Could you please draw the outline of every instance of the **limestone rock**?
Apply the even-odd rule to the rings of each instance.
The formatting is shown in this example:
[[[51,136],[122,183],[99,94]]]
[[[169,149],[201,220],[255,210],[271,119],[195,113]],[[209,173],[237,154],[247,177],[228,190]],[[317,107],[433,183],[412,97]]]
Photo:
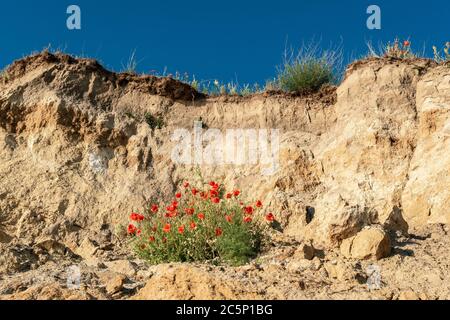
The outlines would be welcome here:
[[[420,300],[419,296],[413,291],[409,290],[410,291],[402,291],[399,295],[398,299],[401,300]]]
[[[192,266],[176,266],[168,269],[165,265],[163,270],[162,267],[159,272],[149,280],[144,288],[139,291],[137,295],[132,298],[136,300],[235,300],[239,299],[250,300],[258,299],[260,297],[257,293],[247,292],[243,291],[244,286],[235,281],[231,282],[223,280],[218,277],[210,275],[203,270]]]
[[[117,261],[105,262],[105,264],[109,270],[117,273],[125,275],[129,277],[133,277],[136,273],[136,269],[133,263],[128,260],[115,260]]]
[[[293,257],[295,259],[301,259],[312,260],[315,256],[315,250],[314,246],[310,243],[302,243],[297,249],[294,254]]]
[[[83,258],[87,260],[92,259],[99,248],[95,245],[93,241],[86,237],[82,242],[75,252],[77,254]]]
[[[106,271],[98,274],[100,281],[105,285],[107,294],[112,295],[122,290],[123,287],[126,279],[126,276],[122,274],[111,272]]]
[[[346,257],[355,259],[364,260],[372,259],[379,260],[388,256],[391,251],[391,242],[389,236],[381,229],[375,227],[371,227],[363,230],[354,237],[344,240],[341,245],[341,254]]]

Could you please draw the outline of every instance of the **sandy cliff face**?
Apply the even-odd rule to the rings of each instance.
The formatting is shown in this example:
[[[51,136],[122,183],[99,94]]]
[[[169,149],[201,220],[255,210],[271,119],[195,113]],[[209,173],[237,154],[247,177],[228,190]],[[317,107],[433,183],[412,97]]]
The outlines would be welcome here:
[[[369,59],[350,66],[345,79],[338,88],[324,88],[320,93],[304,97],[273,93],[243,97],[204,97],[188,86],[174,80],[109,73],[94,61],[44,53],[16,62],[3,74],[0,86],[0,273],[9,274],[26,271],[46,264],[58,246],[88,260],[95,254],[85,254],[86,240],[96,248],[96,259],[109,259],[108,247],[121,242],[119,229],[125,224],[132,209],[141,209],[150,198],[167,199],[182,181],[195,178],[198,167],[206,179],[221,179],[229,186],[251,191],[251,197],[261,198],[280,220],[283,236],[299,241],[311,239],[317,248],[332,249],[368,226],[382,228],[386,231],[400,231],[406,236],[409,228],[420,228],[430,223],[450,224],[450,159],[450,67],[425,60],[403,61]],[[178,144],[172,137],[181,128],[193,132],[199,119],[208,128],[224,133],[230,129],[279,129],[278,169],[267,173],[271,166],[257,157],[258,151],[248,147],[248,157],[253,163],[236,166],[228,164],[181,164],[173,161],[173,153]],[[162,119],[162,129],[152,129],[144,120],[146,113]],[[37,249],[50,252],[44,259]]]

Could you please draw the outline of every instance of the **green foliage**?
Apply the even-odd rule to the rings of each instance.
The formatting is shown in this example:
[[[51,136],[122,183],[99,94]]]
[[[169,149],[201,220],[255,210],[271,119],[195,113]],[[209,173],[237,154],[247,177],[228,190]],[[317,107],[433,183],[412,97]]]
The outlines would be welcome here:
[[[411,42],[408,40],[400,41],[400,38],[395,38],[393,42],[389,42],[386,44],[381,43],[378,49],[375,49],[371,42],[367,43],[368,49],[369,47],[369,52],[368,56],[380,58],[380,57],[389,58],[404,59],[408,59],[418,57],[422,55],[414,53],[411,46]]]
[[[284,62],[282,66],[278,68],[277,86],[281,89],[290,92],[296,92],[305,93],[317,91],[324,85],[334,83],[338,80],[337,72],[341,61],[341,55],[339,51],[330,50],[324,52],[314,45],[309,46],[304,47],[294,56],[293,51],[286,52]]]
[[[144,115],[146,123],[149,125],[152,130],[158,129],[162,129],[162,128],[164,125],[164,121],[162,117],[157,117],[151,114],[151,113],[147,113]]]
[[[128,230],[134,250],[138,256],[153,264],[176,262],[204,262],[208,261],[223,262],[233,265],[243,265],[258,254],[263,236],[263,225],[255,219],[262,210],[262,203],[258,202],[254,204],[242,204],[239,190],[228,193],[217,183],[211,182],[209,186],[205,185],[198,189],[185,182],[184,189],[175,195],[176,200],[168,205],[151,203],[145,213],[141,214],[133,213],[130,218],[132,220]],[[273,214],[268,214],[266,219],[269,227],[273,221]]]

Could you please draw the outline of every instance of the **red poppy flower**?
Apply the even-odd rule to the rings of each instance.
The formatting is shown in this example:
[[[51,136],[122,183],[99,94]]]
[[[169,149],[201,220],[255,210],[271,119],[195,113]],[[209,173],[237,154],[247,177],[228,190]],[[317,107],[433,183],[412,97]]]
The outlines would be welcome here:
[[[166,224],[163,229],[163,232],[168,233],[171,231],[171,226],[170,224]]]
[[[220,199],[218,198],[213,198],[212,201],[213,203],[218,204],[220,203]]]
[[[172,206],[175,206],[173,207],[177,208],[179,204],[177,201],[173,201]]]
[[[178,193],[175,195],[177,199],[181,199],[182,195],[181,193]]]
[[[270,222],[274,222],[275,220],[275,216],[271,213],[270,213],[266,215],[266,221]]]
[[[183,186],[185,187],[183,188],[189,188],[190,184],[190,183],[186,181]]]
[[[190,227],[192,230],[196,229],[197,226],[195,222],[191,222]]]
[[[259,208],[261,208],[263,205],[261,201],[259,199],[256,203],[256,207]]]
[[[195,213],[195,209],[193,208],[186,208],[185,211],[186,214],[189,215],[193,215]]]
[[[173,205],[171,205],[165,209],[167,209],[167,211],[172,212],[176,211],[177,207]]]
[[[184,234],[185,228],[185,226],[180,226],[178,229],[178,233],[180,234]]]
[[[212,188],[214,190],[218,190],[220,186],[220,185],[215,182],[210,182],[209,184]]]
[[[240,191],[239,190],[235,190],[233,193],[235,197],[238,197],[240,195]]]
[[[178,216],[178,215],[177,211],[172,211],[174,212],[169,212],[166,214],[166,218],[174,218]]]
[[[251,206],[246,207],[244,209],[245,213],[249,215],[253,214],[254,210],[255,209]]]
[[[150,236],[149,238],[149,242],[155,242],[155,240],[156,240],[154,236]]]
[[[133,224],[130,224],[127,229],[128,234],[130,235],[134,235],[136,233],[137,229]]]
[[[409,47],[410,46],[410,42],[407,40],[405,40],[403,44],[405,47]]]
[[[205,215],[202,213],[200,213],[197,215],[198,219],[203,220],[205,219]]]
[[[221,228],[217,228],[215,232],[217,237],[219,237],[223,234],[223,230]]]
[[[226,215],[225,218],[227,222],[231,223],[232,221],[232,217],[228,215]]]
[[[142,232],[139,228],[136,232],[136,235],[139,236],[143,233]]]
[[[210,190],[210,193],[211,197],[217,197],[218,196],[218,192],[215,190]]]
[[[133,213],[130,215],[130,219],[133,221],[135,221],[139,222],[144,220],[145,218],[144,216],[137,213]]]
[[[159,208],[157,205],[152,205],[151,210],[151,212],[156,213],[158,212]]]
[[[191,190],[192,193],[195,197],[197,195],[199,191],[198,190],[194,188],[194,189]]]
[[[231,199],[233,195],[232,193],[228,193],[226,196],[227,199]]]
[[[244,218],[244,222],[246,223],[250,223],[254,220],[250,217],[248,216]]]

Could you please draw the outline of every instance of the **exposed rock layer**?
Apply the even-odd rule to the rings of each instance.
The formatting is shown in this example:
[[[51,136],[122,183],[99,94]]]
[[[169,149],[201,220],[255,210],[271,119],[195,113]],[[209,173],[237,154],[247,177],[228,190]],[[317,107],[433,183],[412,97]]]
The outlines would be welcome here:
[[[358,234],[364,227],[374,225],[407,234],[409,228],[421,227],[429,223],[449,224],[450,220],[450,96],[450,67],[425,60],[400,60],[369,59],[350,66],[344,81],[338,88],[329,87],[312,96],[287,95],[275,92],[245,97],[206,97],[184,84],[172,79],[110,73],[94,61],[44,53],[14,63],[1,77],[0,86],[0,272],[13,274],[35,268],[42,264],[38,250],[91,256],[106,251],[100,244],[116,241],[130,210],[143,208],[147,200],[155,197],[167,199],[184,179],[194,179],[197,165],[175,164],[172,155],[176,143],[171,138],[176,129],[193,130],[194,123],[201,119],[206,127],[219,129],[223,133],[228,129],[280,129],[279,168],[271,175],[263,174],[268,166],[259,162],[243,165],[200,165],[204,178],[223,180],[228,187],[251,191],[251,196],[260,198],[279,219],[284,234],[297,240],[312,239],[316,248],[329,249]],[[144,120],[148,114],[162,119],[162,129],[151,128]],[[93,266],[102,262],[87,259]]]

